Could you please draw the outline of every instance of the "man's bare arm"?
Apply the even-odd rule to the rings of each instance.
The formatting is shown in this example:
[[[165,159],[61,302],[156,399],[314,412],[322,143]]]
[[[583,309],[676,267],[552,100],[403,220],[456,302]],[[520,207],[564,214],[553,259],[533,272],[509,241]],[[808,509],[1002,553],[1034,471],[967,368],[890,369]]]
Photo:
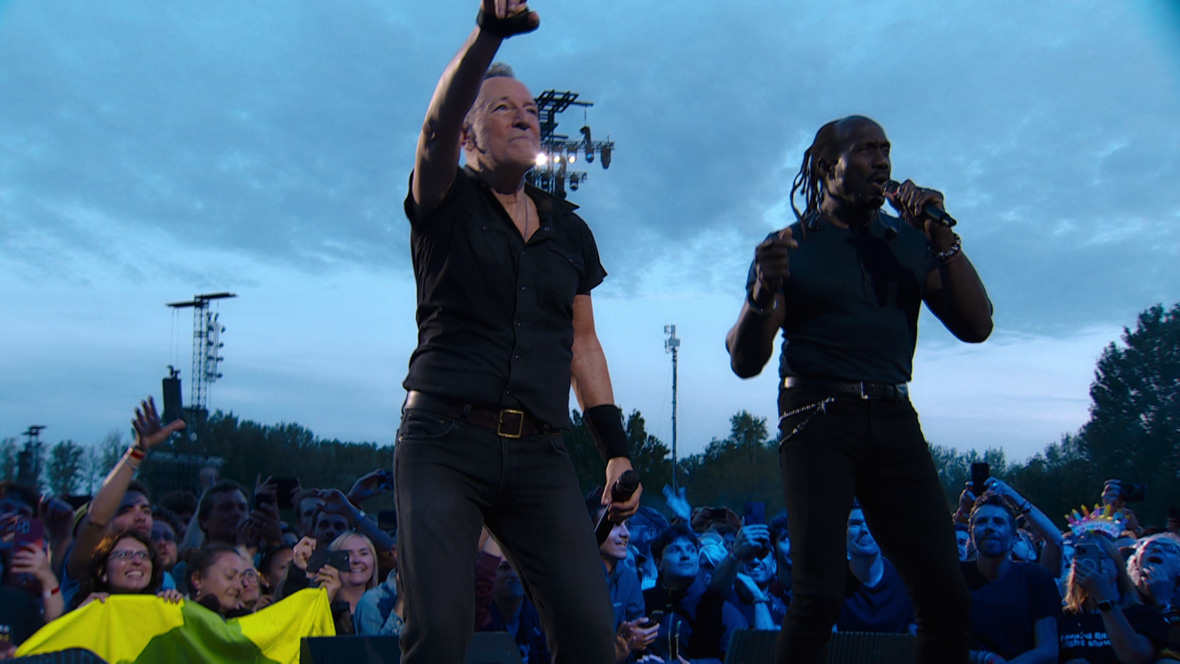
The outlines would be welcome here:
[[[477,26],[444,71],[437,85],[429,105],[418,142],[411,190],[420,218],[434,209],[442,200],[451,185],[459,162],[463,121],[478,96],[483,78],[504,38]],[[481,0],[481,10],[484,14],[504,18],[528,11],[527,2],[519,0]]]

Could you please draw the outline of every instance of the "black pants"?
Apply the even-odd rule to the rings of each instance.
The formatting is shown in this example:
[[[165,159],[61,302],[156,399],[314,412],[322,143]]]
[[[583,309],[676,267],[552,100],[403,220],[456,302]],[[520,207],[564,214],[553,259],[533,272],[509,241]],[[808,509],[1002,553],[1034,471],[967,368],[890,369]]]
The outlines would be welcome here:
[[[486,524],[509,558],[540,613],[554,662],[614,663],[613,611],[592,527],[569,456],[558,432],[517,439],[500,438],[495,432],[421,410],[405,410],[399,431],[394,461],[397,510],[399,517],[399,584],[404,597],[405,625],[401,634],[402,664],[461,664],[465,659],[474,624],[474,569],[481,526]]]
[[[953,527],[946,500],[916,415],[908,399],[861,399],[793,388],[780,392],[780,456],[792,544],[793,596],[779,639],[776,661],[794,664],[825,663],[828,639],[841,608],[846,567],[846,525],[854,495],[858,498],[872,534],[908,586],[917,619],[916,662],[954,664],[967,662],[969,593],[960,571]]]

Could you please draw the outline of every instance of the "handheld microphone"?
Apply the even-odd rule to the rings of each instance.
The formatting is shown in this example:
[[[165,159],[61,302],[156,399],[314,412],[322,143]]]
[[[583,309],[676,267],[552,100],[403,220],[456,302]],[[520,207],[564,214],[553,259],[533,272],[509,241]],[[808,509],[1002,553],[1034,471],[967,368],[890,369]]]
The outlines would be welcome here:
[[[926,204],[921,210],[923,215],[932,219],[940,223],[949,228],[956,225],[957,221],[943,209],[932,204]],[[883,186],[884,193],[886,197],[891,203],[895,202],[896,195],[901,185],[897,182],[893,180],[889,180]]]
[[[639,475],[633,470],[628,470],[621,475],[611,489],[611,502],[624,502],[630,499],[638,488],[640,483]],[[599,547],[608,538],[614,524],[606,518],[610,509],[606,509],[595,526],[595,535]]]

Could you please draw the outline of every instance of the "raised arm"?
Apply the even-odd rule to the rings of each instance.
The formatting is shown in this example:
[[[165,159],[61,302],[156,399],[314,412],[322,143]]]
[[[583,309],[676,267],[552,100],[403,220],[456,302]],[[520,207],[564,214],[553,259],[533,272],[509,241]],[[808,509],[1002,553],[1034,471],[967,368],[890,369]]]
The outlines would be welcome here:
[[[167,440],[176,431],[184,429],[186,425],[183,420],[178,419],[166,425],[162,425],[153,400],[150,396],[135,412],[135,418],[132,422],[136,435],[136,442],[123,456],[107,476],[79,525],[74,545],[66,565],[70,578],[79,579],[84,577],[94,548],[105,534],[105,530],[110,520],[114,518],[140,464],[151,448]]]
[[[787,228],[762,242],[756,249],[754,266],[755,278],[740,311],[737,321],[726,336],[726,346],[731,358],[731,367],[735,374],[743,378],[749,378],[759,374],[772,354],[774,339],[784,320],[786,303],[782,294],[782,287],[789,275],[788,250],[798,246],[792,235],[791,229]]]
[[[431,99],[419,138],[411,187],[419,218],[433,210],[442,200],[452,183],[459,160],[464,119],[478,96],[482,80],[504,38],[534,29],[540,24],[538,14],[528,11],[527,2],[520,0],[482,0],[478,25],[443,72]]]

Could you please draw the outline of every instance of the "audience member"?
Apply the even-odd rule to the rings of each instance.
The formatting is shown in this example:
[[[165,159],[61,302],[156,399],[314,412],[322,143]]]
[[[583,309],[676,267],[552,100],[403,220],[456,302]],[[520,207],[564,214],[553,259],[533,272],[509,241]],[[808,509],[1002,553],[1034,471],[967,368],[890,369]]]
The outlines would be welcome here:
[[[1079,553],[1073,561],[1063,613],[1058,620],[1061,661],[1070,664],[1081,662],[1088,664],[1150,664],[1156,660],[1156,654],[1167,645],[1168,626],[1158,609],[1141,603],[1134,582],[1128,574],[1122,557],[1110,538],[1099,532],[1090,532],[1080,536],[1075,544]]]
[[[50,558],[42,548],[30,544],[14,548],[0,573],[0,659],[4,658],[45,623],[51,622],[63,613],[63,603],[58,582],[51,568]],[[18,582],[17,577],[23,577],[31,581],[28,585]],[[11,506],[3,506],[4,511],[10,514]],[[37,600],[38,595],[41,601],[39,607]]]
[[[732,604],[728,603],[724,594],[706,586],[698,577],[699,567],[699,541],[694,532],[682,523],[676,523],[655,538],[651,544],[651,551],[659,570],[656,586],[644,592],[645,607],[649,612],[659,610],[665,614],[656,639],[649,650],[666,659],[674,648],[685,659],[709,661],[723,660],[732,632],[748,627],[746,621]]]
[[[149,539],[153,523],[150,497],[146,487],[133,480],[135,473],[152,448],[167,440],[175,432],[185,428],[185,422],[179,419],[162,426],[153,400],[150,396],[135,412],[135,418],[132,423],[136,434],[136,443],[127,450],[105,479],[98,493],[86,508],[81,509],[81,518],[74,529],[75,537],[72,547],[66,558],[61,577],[63,600],[71,605],[78,590],[78,580],[85,576],[98,543],[109,534],[133,530]]]
[[[669,527],[669,520],[652,507],[641,507],[629,521],[629,528],[631,535],[630,546],[634,553],[637,574],[640,579],[642,589],[646,590],[655,586],[658,570],[650,550],[650,544],[657,536]]]
[[[846,536],[848,557],[848,573],[845,584],[845,597],[836,626],[837,631],[901,633],[912,633],[916,630],[914,610],[905,584],[892,564],[884,557],[865,520],[863,512],[857,505],[849,513]]]
[[[227,618],[248,614],[241,601],[243,588],[241,577],[243,571],[247,566],[246,562],[233,546],[220,542],[215,542],[206,545],[197,551],[188,562],[187,578],[190,598]]]
[[[616,656],[619,662],[624,661],[634,653],[645,651],[655,638],[659,628],[659,624],[649,624],[645,615],[644,599],[639,579],[634,569],[624,564],[629,552],[630,534],[628,522],[614,523],[606,539],[598,547],[607,580],[608,589],[613,608],[616,633]],[[586,503],[592,522],[596,523],[605,513],[607,507],[601,504],[602,487],[587,495]]]
[[[103,601],[112,594],[156,594],[170,601],[179,602],[182,596],[176,590],[162,588],[163,569],[160,565],[152,541],[136,530],[129,530],[122,533],[109,535],[103,538],[96,547],[91,558],[87,575],[82,580],[79,593],[75,596],[72,608],[83,606],[95,600]]]
[[[179,521],[164,507],[154,513],[151,534],[151,540],[156,553],[157,561],[166,578],[164,588],[176,588],[174,580],[170,573],[178,561],[178,537],[180,530]]]
[[[791,550],[791,542],[788,529],[789,522],[787,514],[783,513],[772,519],[768,525],[775,554],[776,570],[775,579],[768,591],[785,605],[789,606],[793,584]]]
[[[1015,530],[1015,519],[1002,498],[986,492],[976,503],[969,517],[972,541],[977,552],[976,561],[960,563],[971,594],[970,633],[972,656],[979,662],[1056,662],[1058,653],[1057,618],[1060,613],[1060,597],[1052,576],[1038,564],[1013,562],[1009,555]]]
[[[498,567],[492,592],[492,600],[485,622],[477,627],[477,631],[506,632],[513,636],[518,647],[522,664],[535,664],[549,661],[550,657],[540,619],[537,609],[526,596],[519,576],[507,559],[502,559]]]
[[[197,511],[198,507],[198,498],[193,492],[185,490],[174,490],[165,494],[159,499],[158,507],[168,510],[175,516],[177,531],[176,529],[177,542],[182,541],[185,535],[187,526]]]
[[[749,627],[760,630],[778,630],[786,613],[786,605],[769,593],[769,587],[774,578],[775,570],[775,558],[768,525],[760,524],[751,524],[742,527],[735,539],[730,553],[717,565],[712,578],[708,583],[709,588],[727,597],[730,604],[738,610]]]
[[[340,571],[341,586],[335,601],[343,601],[348,603],[349,616],[353,621],[355,629],[355,615],[357,604],[365,592],[377,586],[379,577],[378,572],[377,555],[373,542],[365,535],[354,531],[350,531],[341,535],[329,544],[329,551],[344,551],[348,553],[349,569]]]

